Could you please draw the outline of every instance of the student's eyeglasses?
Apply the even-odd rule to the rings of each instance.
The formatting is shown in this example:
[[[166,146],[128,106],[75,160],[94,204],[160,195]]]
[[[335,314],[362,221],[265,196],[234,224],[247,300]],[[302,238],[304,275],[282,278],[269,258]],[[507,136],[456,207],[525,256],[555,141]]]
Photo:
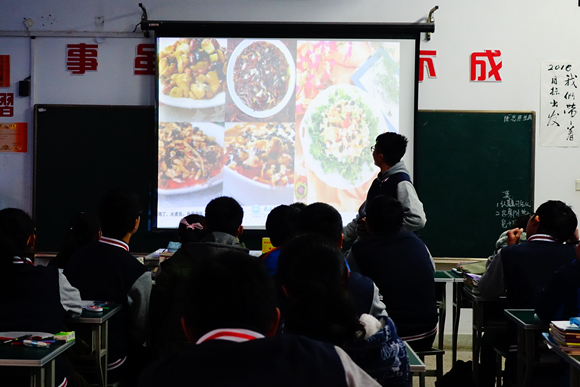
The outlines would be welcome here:
[[[373,153],[375,149],[375,146],[371,146],[370,149]]]

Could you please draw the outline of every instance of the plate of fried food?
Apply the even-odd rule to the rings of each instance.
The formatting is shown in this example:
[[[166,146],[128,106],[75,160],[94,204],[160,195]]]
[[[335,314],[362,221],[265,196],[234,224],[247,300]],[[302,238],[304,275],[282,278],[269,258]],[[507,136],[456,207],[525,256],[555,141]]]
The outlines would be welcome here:
[[[227,66],[226,57],[226,39],[174,38],[159,38],[158,66],[159,82],[159,101],[167,105],[183,108],[204,108],[213,107],[225,104],[226,75]]]
[[[222,182],[222,168],[224,164],[224,127],[213,123],[161,122],[159,126],[158,173],[158,193],[162,195],[169,195],[193,192],[211,187]]]

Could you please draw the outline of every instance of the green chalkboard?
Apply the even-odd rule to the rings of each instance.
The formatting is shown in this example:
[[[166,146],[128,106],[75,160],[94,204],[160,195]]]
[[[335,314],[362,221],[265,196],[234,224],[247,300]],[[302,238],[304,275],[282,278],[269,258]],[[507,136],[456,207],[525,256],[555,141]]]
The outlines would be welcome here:
[[[435,257],[487,257],[493,252],[496,240],[503,231],[510,228],[517,217],[533,212],[534,172],[534,142],[535,112],[521,112],[433,111],[418,111],[415,133],[414,183],[427,215],[427,227],[417,232]]]
[[[148,252],[167,245],[162,236],[148,232],[151,204],[151,187],[156,176],[156,139],[154,106],[42,105],[36,105],[34,111],[35,117],[34,178],[34,198],[33,213],[37,229],[37,250],[44,252],[54,252],[59,250],[66,234],[70,220],[76,212],[91,212],[96,214],[98,203],[105,192],[115,188],[131,189],[139,195],[143,212],[139,232],[131,239],[131,251]]]

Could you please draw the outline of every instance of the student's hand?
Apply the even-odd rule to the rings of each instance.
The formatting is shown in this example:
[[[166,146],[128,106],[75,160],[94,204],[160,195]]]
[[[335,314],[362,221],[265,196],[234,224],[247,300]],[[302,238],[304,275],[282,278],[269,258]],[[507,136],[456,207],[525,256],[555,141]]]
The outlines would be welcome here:
[[[507,234],[508,239],[507,241],[507,245],[513,245],[519,243],[520,237],[524,230],[521,228],[515,228],[510,230],[509,230]]]

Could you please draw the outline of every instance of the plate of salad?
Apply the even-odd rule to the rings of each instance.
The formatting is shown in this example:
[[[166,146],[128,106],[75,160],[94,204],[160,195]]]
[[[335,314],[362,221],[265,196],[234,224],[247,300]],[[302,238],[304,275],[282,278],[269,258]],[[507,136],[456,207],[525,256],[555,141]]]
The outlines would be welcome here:
[[[307,166],[318,178],[331,187],[342,189],[356,188],[373,178],[378,171],[374,164],[370,147],[374,145],[377,135],[386,131],[387,126],[379,108],[369,94],[356,86],[344,84],[331,86],[320,93],[310,104],[303,118],[299,132]]]

